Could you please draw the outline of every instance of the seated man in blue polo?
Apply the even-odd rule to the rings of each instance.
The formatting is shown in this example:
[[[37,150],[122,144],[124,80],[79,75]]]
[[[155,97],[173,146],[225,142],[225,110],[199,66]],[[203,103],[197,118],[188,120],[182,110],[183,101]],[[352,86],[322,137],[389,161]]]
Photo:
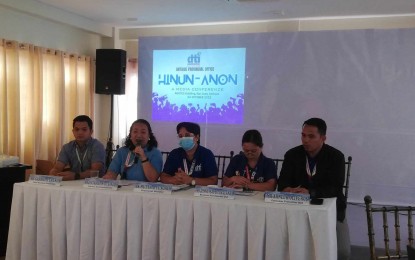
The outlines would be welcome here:
[[[101,176],[105,171],[105,148],[99,140],[92,138],[93,128],[93,122],[87,115],[79,115],[73,119],[73,127],[72,132],[76,140],[71,141],[63,146],[60,152],[54,167],[50,170],[49,175],[62,176],[64,181],[69,180],[75,180],[87,178],[91,177],[91,170],[99,170]],[[70,171],[64,171],[65,166],[70,166]]]
[[[175,185],[186,184],[194,186],[199,185],[205,186],[210,185],[216,185],[218,180],[218,169],[212,151],[200,145],[200,125],[190,122],[182,122],[177,125],[176,129],[179,139],[180,148],[177,148],[171,151],[164,165],[164,168],[160,176],[161,182]]]

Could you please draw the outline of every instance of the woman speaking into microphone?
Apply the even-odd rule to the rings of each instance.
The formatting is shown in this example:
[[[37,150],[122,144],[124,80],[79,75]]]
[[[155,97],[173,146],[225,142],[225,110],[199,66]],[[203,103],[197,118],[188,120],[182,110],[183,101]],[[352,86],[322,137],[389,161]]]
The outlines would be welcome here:
[[[122,179],[143,181],[150,182],[155,182],[158,180],[163,164],[161,151],[157,147],[158,143],[151,129],[149,122],[143,119],[138,119],[132,123],[128,136],[127,136],[123,147],[119,148],[113,158],[108,168],[107,173],[102,177],[105,179],[116,179],[119,174]]]

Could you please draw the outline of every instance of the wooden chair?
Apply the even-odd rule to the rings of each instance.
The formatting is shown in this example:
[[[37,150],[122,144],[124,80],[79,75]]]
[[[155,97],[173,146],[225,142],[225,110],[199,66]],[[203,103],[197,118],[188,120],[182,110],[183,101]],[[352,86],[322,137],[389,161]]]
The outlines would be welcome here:
[[[343,186],[343,192],[345,196],[347,202],[348,199],[349,187],[350,174],[351,170],[352,158],[351,156],[348,156],[348,158],[346,162],[345,163],[345,180]]]
[[[372,204],[372,199],[368,194],[364,198],[366,208],[369,243],[371,260],[382,259],[390,259],[405,258],[409,256],[401,250],[401,230],[400,219],[402,218],[407,219],[408,245],[414,247],[413,226],[412,217],[415,207],[405,206],[378,206],[374,207]],[[379,250],[376,250],[375,239],[375,223],[374,213],[380,213],[375,216],[382,217],[382,221],[378,220],[383,227],[384,253],[383,255],[378,255]],[[390,242],[389,235],[389,225],[388,216],[392,216],[394,229],[395,250],[391,250],[389,242]]]
[[[170,152],[166,152],[162,151],[161,154],[162,152],[163,166],[164,168],[164,165]]]
[[[49,175],[50,170],[54,167],[54,162],[47,160],[42,160],[38,159],[37,161],[36,159],[36,174],[39,175]],[[64,171],[70,171],[71,169],[69,165],[66,165],[63,170]]]
[[[281,166],[284,160],[282,159],[272,159],[275,165],[277,176],[277,180],[279,175],[280,175],[280,171],[281,169],[280,164]]]
[[[36,159],[36,171],[35,171],[37,175],[48,175],[51,169],[53,168],[54,164],[52,161],[46,160],[42,160],[38,159],[37,161]]]
[[[230,151],[230,152],[229,156],[225,155],[215,155],[215,159],[217,164],[218,170],[218,180],[222,180],[223,177],[227,167],[230,161],[234,155],[234,151]]]

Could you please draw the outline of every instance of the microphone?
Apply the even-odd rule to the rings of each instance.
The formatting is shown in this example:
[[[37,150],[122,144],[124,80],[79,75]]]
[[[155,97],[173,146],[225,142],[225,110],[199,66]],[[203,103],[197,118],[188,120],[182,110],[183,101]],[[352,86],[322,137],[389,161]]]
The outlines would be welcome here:
[[[317,193],[315,189],[316,188],[310,188],[309,190],[310,198],[312,199],[316,198],[317,194],[315,193]]]
[[[131,143],[128,148],[129,148],[130,151],[133,151],[137,146],[141,146],[142,142],[140,139],[136,139],[136,141],[137,145],[135,145],[131,140]]]
[[[136,144],[133,149],[134,151],[135,147],[141,146],[142,142],[142,140],[138,139],[136,141],[137,144]],[[134,164],[137,164],[138,162],[139,156],[137,153],[136,156],[134,159]]]

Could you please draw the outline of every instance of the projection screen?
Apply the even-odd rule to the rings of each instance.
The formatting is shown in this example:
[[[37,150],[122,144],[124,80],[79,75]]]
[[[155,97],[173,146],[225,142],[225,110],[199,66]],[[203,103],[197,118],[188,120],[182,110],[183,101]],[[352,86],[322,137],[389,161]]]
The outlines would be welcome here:
[[[362,202],[365,195],[369,194],[380,203],[414,204],[415,193],[413,148],[415,144],[415,119],[413,115],[415,108],[415,29],[393,30],[363,30],[308,32],[287,32],[248,34],[165,37],[139,37],[139,60],[138,117],[148,119],[151,123],[161,150],[168,151],[179,146],[175,126],[180,121],[196,121],[202,126],[201,144],[209,148],[216,154],[226,155],[232,150],[238,153],[241,149],[241,137],[247,129],[257,129],[263,134],[265,155],[272,158],[282,158],[287,150],[301,143],[300,137],[302,122],[311,117],[320,117],[327,121],[328,129],[326,143],[338,148],[347,156],[353,156],[351,172],[349,201]],[[229,90],[212,91],[225,96],[222,101],[214,101],[226,110],[227,101],[239,118],[232,121],[233,115],[214,120],[209,117],[194,118],[189,113],[172,118],[162,114],[154,115],[166,104],[158,100],[154,103],[155,97],[174,94],[175,88],[160,96],[157,81],[164,65],[169,64],[167,75],[175,75],[182,69],[194,66],[179,55],[183,54],[187,58],[196,53],[204,53],[200,57],[203,68],[216,67],[222,75],[238,75],[238,91],[225,94]],[[192,94],[192,86],[187,86],[182,90],[191,94],[176,97],[171,103],[184,104],[200,114],[208,110],[211,104],[202,97],[202,104],[190,99],[188,95],[207,95],[201,82],[193,82],[196,94]],[[212,60],[203,60],[213,49]],[[173,55],[170,60],[163,55]],[[225,66],[230,63],[234,65],[230,68]],[[224,88],[234,87],[228,84]]]

